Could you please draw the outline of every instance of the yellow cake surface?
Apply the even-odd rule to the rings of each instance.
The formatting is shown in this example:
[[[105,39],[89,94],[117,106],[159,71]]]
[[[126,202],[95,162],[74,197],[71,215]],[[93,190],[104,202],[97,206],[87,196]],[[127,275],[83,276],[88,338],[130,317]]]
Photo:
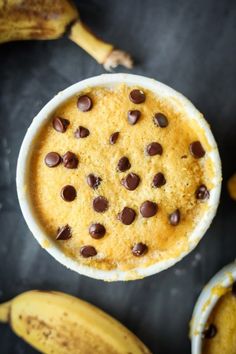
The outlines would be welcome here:
[[[28,186],[36,216],[49,237],[67,254],[80,263],[104,270],[114,269],[127,270],[148,266],[164,259],[175,257],[188,250],[189,235],[208,207],[206,201],[196,200],[196,189],[204,183],[210,193],[214,186],[212,182],[215,173],[209,154],[212,148],[208,143],[203,129],[194,120],[189,120],[181,106],[177,100],[164,100],[143,88],[146,98],[144,103],[134,104],[129,98],[130,91],[137,88],[123,84],[111,89],[99,87],[87,90],[70,99],[57,110],[39,132],[32,147],[32,155],[29,166],[29,177]],[[71,151],[78,157],[79,163],[77,169],[68,169],[61,163],[53,168],[49,168],[44,161],[48,152],[56,152],[62,157],[67,151]],[[140,213],[140,205],[147,200],[157,203],[158,211],[153,217],[145,218]],[[137,213],[134,222],[129,225],[123,224],[117,217],[124,207],[131,207]],[[120,181],[131,172],[136,174],[141,178],[138,186],[134,191],[127,190]],[[107,229],[104,237],[96,240],[89,235],[89,228],[92,223],[101,223]],[[73,185],[78,195],[72,202],[66,202],[60,197],[61,189],[66,185]],[[98,196],[103,196],[108,200],[109,206],[107,211],[98,214],[93,208],[93,199]],[[64,134],[53,129],[52,121],[55,116],[63,117],[70,122]],[[88,112],[81,112],[77,106],[78,97],[87,94],[94,104]],[[200,141],[205,151],[205,157],[198,159],[191,155],[189,147],[193,141]],[[146,152],[147,145],[157,141],[163,148],[162,155],[148,156]],[[71,229],[71,237],[67,240],[56,240],[57,229],[68,224]],[[168,126],[162,128],[155,125],[152,119],[156,113],[163,113],[168,118]],[[132,168],[125,172],[117,171],[118,160],[124,156],[128,157]],[[167,181],[161,188],[153,188],[152,183],[154,175],[161,171]],[[101,182],[97,189],[90,188],[86,180],[87,176],[91,173],[101,178]],[[127,115],[129,110],[138,110],[142,113],[135,126],[128,123]],[[147,252],[139,257],[134,256],[132,249],[138,242],[147,245]],[[88,245],[93,246],[97,252],[95,256],[84,258],[81,254],[81,248]],[[85,138],[76,138],[74,134],[79,125],[89,129],[90,135]],[[169,223],[169,215],[177,209],[180,211],[180,222],[175,227]],[[108,138],[115,132],[119,132],[119,136],[115,144],[111,145]]]
[[[214,325],[216,329],[215,335],[211,338],[204,340],[203,347],[203,354],[236,354],[236,296],[233,292],[229,291],[220,298],[213,310],[209,318],[207,326]]]

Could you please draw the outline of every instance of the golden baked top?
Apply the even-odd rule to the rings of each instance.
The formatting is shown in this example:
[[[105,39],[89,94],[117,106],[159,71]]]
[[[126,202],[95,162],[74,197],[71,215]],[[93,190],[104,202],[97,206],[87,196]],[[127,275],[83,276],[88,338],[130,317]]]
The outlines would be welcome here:
[[[99,87],[88,89],[69,100],[56,110],[45,126],[40,130],[32,148],[32,155],[29,171],[29,186],[35,212],[44,230],[61,248],[64,252],[80,262],[101,269],[112,269],[129,270],[154,264],[161,260],[175,257],[188,250],[188,239],[189,235],[207,208],[207,202],[212,186],[213,168],[209,153],[212,149],[209,145],[203,129],[196,122],[189,119],[177,101],[164,100],[156,96],[152,92],[123,84],[111,89]]]
[[[219,299],[210,316],[207,322],[205,330],[203,334],[204,339],[203,344],[203,354],[236,354],[236,283],[234,283],[223,296]]]

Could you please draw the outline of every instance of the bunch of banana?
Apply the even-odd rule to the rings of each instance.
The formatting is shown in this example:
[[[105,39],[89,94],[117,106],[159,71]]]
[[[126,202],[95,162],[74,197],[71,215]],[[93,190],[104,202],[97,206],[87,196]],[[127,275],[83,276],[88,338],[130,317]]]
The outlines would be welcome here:
[[[80,46],[99,62],[104,65],[105,69],[110,70],[118,65],[122,65],[128,68],[132,68],[132,59],[128,54],[120,50],[116,50],[112,44],[106,43],[94,36],[88,28],[80,21],[77,9],[70,0],[0,0],[0,43],[18,40],[30,40],[34,39],[41,40],[57,39],[66,34],[73,41]]]
[[[42,353],[51,354],[137,354],[150,354],[150,352],[138,338],[119,322],[97,308],[90,304],[72,296],[60,292],[42,291],[35,290],[23,293],[12,300],[0,305],[0,322],[9,322],[14,332]]]

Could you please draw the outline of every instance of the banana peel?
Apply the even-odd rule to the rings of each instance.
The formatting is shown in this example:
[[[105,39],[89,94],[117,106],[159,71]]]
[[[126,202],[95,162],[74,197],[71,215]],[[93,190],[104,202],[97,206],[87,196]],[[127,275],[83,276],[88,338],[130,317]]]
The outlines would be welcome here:
[[[106,70],[110,70],[118,65],[122,65],[128,68],[132,67],[133,63],[130,55],[120,50],[115,49],[113,45],[98,38],[82,23],[79,17],[79,13],[75,5],[69,0],[0,0],[0,43],[22,40],[50,40],[57,39],[65,35],[91,55],[96,61],[104,66]]]
[[[32,290],[19,295],[12,300],[0,305],[0,322],[9,323],[13,331],[32,346],[41,352],[47,354],[114,354],[151,354],[147,347],[131,332],[119,322],[107,314],[96,307],[88,303],[77,298],[61,292]]]

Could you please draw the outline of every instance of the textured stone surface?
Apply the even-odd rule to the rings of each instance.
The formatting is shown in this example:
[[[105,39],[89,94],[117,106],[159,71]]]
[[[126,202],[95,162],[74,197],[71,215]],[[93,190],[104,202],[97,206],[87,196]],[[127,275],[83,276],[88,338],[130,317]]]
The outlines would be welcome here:
[[[0,301],[6,300],[25,290],[35,288],[66,291],[89,301],[107,311],[121,321],[137,334],[150,348],[156,354],[189,353],[188,326],[194,303],[202,287],[211,276],[224,265],[232,261],[235,257],[236,242],[235,233],[236,226],[235,215],[236,204],[227,195],[225,183],[229,176],[235,172],[236,124],[235,78],[236,74],[235,58],[236,54],[235,28],[236,6],[234,1],[218,2],[211,0],[189,1],[131,0],[126,2],[107,0],[102,1],[95,0],[91,1],[81,0],[79,4],[82,19],[102,37],[131,52],[136,60],[136,65],[132,72],[153,77],[173,87],[189,97],[204,114],[211,125],[219,146],[223,164],[224,181],[220,208],[210,229],[195,251],[174,267],[160,274],[136,282],[110,284],[80,276],[66,269],[50,257],[34,240],[23,219],[18,204],[15,187],[15,170],[17,157],[22,139],[33,117],[49,99],[62,89],[84,78],[104,72],[102,67],[80,49],[66,39],[49,42],[24,42],[4,44],[0,48],[0,160],[1,164],[0,183],[0,257],[1,261],[0,280]],[[31,354],[36,352],[13,334],[7,326],[0,325],[1,354]]]

